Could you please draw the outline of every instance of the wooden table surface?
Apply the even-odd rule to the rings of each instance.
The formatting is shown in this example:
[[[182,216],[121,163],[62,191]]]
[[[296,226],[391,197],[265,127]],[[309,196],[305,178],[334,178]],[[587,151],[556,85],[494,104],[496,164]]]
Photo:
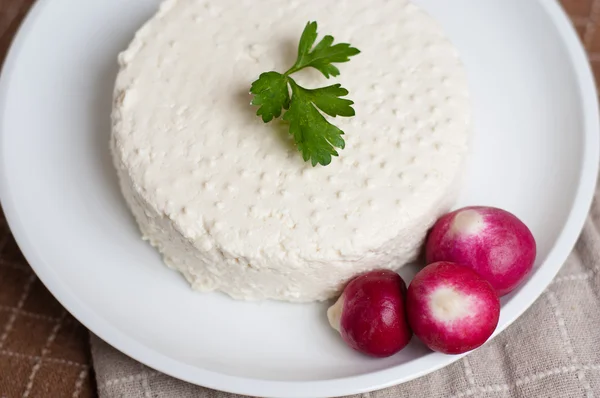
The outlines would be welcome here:
[[[96,396],[89,346],[88,334],[84,327],[68,314],[37,279],[20,253],[3,218],[0,214],[0,398],[27,397],[92,397]],[[561,0],[570,16],[589,54],[596,78],[600,82],[600,0]],[[34,0],[0,0],[0,65],[15,33]]]

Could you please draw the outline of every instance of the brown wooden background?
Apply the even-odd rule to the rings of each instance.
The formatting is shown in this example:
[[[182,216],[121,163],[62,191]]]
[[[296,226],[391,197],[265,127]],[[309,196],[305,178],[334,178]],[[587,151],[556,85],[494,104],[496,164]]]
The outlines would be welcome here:
[[[20,253],[3,219],[0,214],[0,398],[27,397],[91,397],[96,396],[87,331],[58,304],[33,273]],[[596,78],[600,82],[600,0],[561,0],[569,14],[589,54]],[[15,32],[34,0],[0,0],[0,65]]]

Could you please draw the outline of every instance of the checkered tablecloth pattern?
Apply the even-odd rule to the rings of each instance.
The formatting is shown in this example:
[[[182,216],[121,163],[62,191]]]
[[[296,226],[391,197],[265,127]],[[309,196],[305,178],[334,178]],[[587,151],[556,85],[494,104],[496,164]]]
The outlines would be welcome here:
[[[444,370],[395,389],[363,395],[364,398],[383,398],[416,396],[427,397],[500,397],[505,396],[536,397],[600,397],[600,260],[600,204],[597,204],[574,253],[553,283],[532,308],[516,323],[487,346]],[[3,219],[0,214],[0,398],[27,397],[93,397],[99,394],[102,398],[123,397],[220,397],[226,396],[171,379],[123,356],[92,335],[92,343],[96,373],[94,378],[88,331],[63,309],[36,277],[19,251]],[[562,0],[587,50],[596,78],[600,82],[600,0]],[[0,64],[18,26],[34,0],[0,0]],[[596,331],[581,334],[580,330]]]
[[[0,397],[95,397],[91,376],[89,344],[89,335],[86,329],[61,307],[35,275],[21,254],[3,219],[0,228]]]

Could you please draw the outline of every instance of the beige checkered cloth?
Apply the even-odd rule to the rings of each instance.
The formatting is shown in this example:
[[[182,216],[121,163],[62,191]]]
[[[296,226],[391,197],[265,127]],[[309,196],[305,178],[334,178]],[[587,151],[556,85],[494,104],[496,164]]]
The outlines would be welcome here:
[[[600,188],[592,209],[576,247],[557,277],[532,307],[509,328],[487,344],[450,366],[427,376],[399,386],[358,396],[363,398],[438,397],[527,397],[535,398],[600,397]],[[236,395],[213,391],[177,380],[148,368],[121,354],[96,337],[92,337],[92,353],[100,398],[126,397],[131,398],[195,397],[230,398]]]

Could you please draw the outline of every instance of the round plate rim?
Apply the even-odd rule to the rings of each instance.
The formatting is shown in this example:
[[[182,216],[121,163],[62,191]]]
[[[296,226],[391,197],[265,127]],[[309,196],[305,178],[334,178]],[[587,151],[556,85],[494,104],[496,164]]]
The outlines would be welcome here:
[[[330,397],[367,392],[403,383],[425,375],[453,363],[465,355],[447,356],[435,353],[428,354],[407,364],[353,377],[326,380],[295,382],[262,380],[225,375],[181,363],[155,351],[123,333],[95,313],[73,294],[51,267],[47,267],[28,239],[26,226],[19,219],[7,180],[8,170],[4,162],[0,162],[0,199],[7,221],[16,240],[27,260],[39,278],[63,306],[91,331],[118,350],[160,372],[197,385],[233,393],[265,397]],[[556,275],[572,249],[583,226],[594,196],[599,166],[600,140],[600,121],[598,109],[598,99],[593,75],[584,50],[573,27],[558,2],[554,0],[538,0],[561,36],[570,55],[578,85],[584,116],[584,150],[578,188],[569,217],[547,259],[540,267],[544,271],[535,273],[527,283],[504,307],[504,312],[511,314],[510,318],[494,332],[494,337],[511,324],[538,298]],[[37,0],[17,33],[6,58],[0,79],[0,112],[4,112],[8,99],[8,85],[9,77],[16,66],[16,57],[36,19],[51,0]],[[3,138],[6,133],[0,123],[0,150],[3,150]],[[399,369],[408,366],[414,370],[409,373]]]

